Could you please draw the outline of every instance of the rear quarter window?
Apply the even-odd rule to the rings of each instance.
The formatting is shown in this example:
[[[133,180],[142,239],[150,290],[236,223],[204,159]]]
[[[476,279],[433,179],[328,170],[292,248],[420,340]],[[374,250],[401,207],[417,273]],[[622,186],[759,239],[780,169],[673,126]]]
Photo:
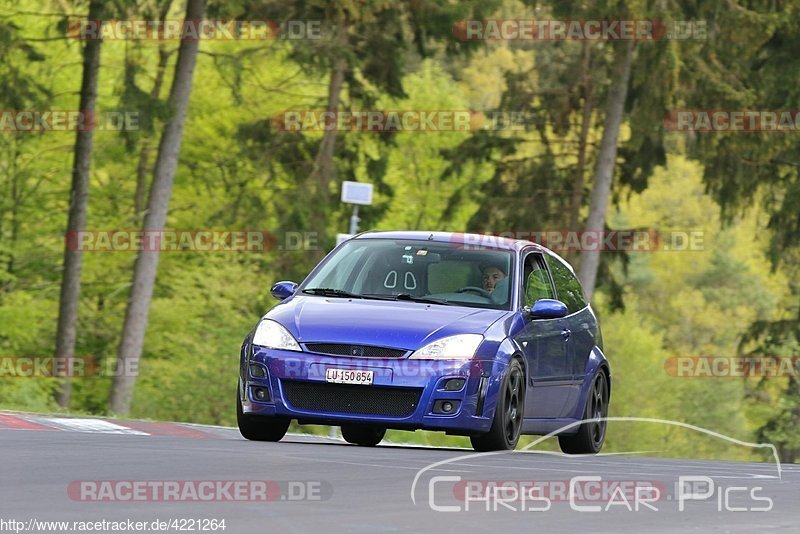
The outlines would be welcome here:
[[[562,301],[567,307],[570,314],[574,313],[586,307],[587,303],[580,283],[573,273],[562,262],[555,258],[551,257],[547,257],[547,262],[555,285],[558,299]]]

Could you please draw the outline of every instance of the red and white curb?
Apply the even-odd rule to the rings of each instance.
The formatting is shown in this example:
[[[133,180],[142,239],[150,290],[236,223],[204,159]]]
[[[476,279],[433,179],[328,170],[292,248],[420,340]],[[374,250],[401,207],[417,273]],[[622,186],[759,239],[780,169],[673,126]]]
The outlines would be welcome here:
[[[167,422],[125,421],[109,419],[72,417],[60,417],[31,414],[0,412],[0,431],[10,430],[37,431],[60,431],[90,433],[193,438],[204,439],[217,439],[238,436],[238,432],[234,428],[206,426]]]

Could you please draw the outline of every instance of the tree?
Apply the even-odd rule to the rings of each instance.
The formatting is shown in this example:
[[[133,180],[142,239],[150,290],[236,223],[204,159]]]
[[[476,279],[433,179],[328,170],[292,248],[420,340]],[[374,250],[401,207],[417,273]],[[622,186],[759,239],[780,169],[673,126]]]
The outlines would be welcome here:
[[[327,216],[329,209],[329,186],[335,175],[335,162],[334,158],[337,133],[337,129],[333,128],[324,131],[308,180],[316,197],[315,208],[312,212],[312,227],[317,231],[317,235],[325,235],[327,231]],[[346,58],[349,26],[348,13],[340,7],[336,9],[333,18],[335,25],[335,34],[332,45],[333,51],[331,62],[327,96],[326,112],[336,113],[339,109],[342,89],[344,84],[347,65]],[[321,258],[323,253],[320,249],[317,253],[317,259]]]
[[[628,91],[628,87],[633,56],[633,41],[629,41],[625,44],[618,47],[615,56],[615,68],[612,80],[612,86],[607,98],[602,139],[597,158],[597,163],[593,183],[588,217],[586,225],[586,233],[598,234],[605,229],[606,213],[610,197],[614,173],[616,166],[618,138]],[[589,300],[594,291],[600,258],[600,250],[584,250],[581,255],[581,261],[578,275]]]
[[[731,224],[737,217],[756,206],[768,219],[769,253],[773,271],[781,267],[788,272],[791,282],[789,291],[781,303],[781,313],[771,319],[755,321],[742,337],[740,352],[765,357],[796,356],[800,347],[800,287],[797,283],[800,248],[800,165],[800,143],[797,138],[796,131],[728,132],[701,133],[688,141],[688,153],[705,163],[704,181],[708,190],[719,203],[726,223]],[[699,3],[699,16],[708,20],[709,27],[716,28],[712,38],[691,57],[687,69],[700,73],[694,84],[685,84],[684,100],[686,109],[759,110],[795,110],[800,96],[800,89],[796,83],[787,83],[787,78],[795,79],[800,71],[800,58],[795,51],[800,44],[800,12],[794,4],[782,2],[737,2],[728,3],[726,9]],[[797,429],[800,421],[800,383],[796,376],[789,376],[769,388],[762,379],[750,394],[756,402],[770,406],[765,421],[761,421],[756,431],[757,438],[773,444],[778,448],[781,461],[793,462],[800,458]]]
[[[185,38],[180,45],[169,100],[170,116],[165,125],[159,146],[143,227],[144,232],[158,232],[164,228],[179,154],[200,40]],[[119,414],[127,414],[130,409],[137,376],[124,370],[136,368],[141,357],[148,318],[149,309],[156,277],[160,250],[156,246],[154,250],[141,250],[136,260],[131,291],[128,302],[117,359],[117,372],[114,378],[110,398],[110,411]],[[185,21],[197,24],[204,18],[205,0],[187,0]]]
[[[321,0],[294,0],[289,2],[245,3],[238,11],[245,17],[264,17],[291,20],[293,16],[322,21],[323,38],[292,42],[290,57],[310,72],[327,78],[328,82],[323,104],[326,111],[352,108],[373,109],[382,93],[394,99],[406,98],[402,78],[406,64],[442,52],[450,57],[476,48],[480,44],[458,41],[453,34],[453,23],[464,18],[479,18],[489,13],[501,3],[497,0],[454,3],[440,0],[386,2],[382,0],[350,0],[334,3]],[[291,214],[293,221],[299,221],[318,235],[322,248],[310,256],[311,261],[318,261],[320,252],[332,245],[334,232],[330,232],[331,212],[339,214],[332,204],[338,192],[334,185],[345,179],[353,179],[348,159],[347,134],[328,128],[311,146],[297,134],[292,134],[295,139],[289,139],[280,132],[267,132],[264,136],[278,141],[282,153],[304,151],[303,158],[292,158],[293,168],[287,170],[296,176],[296,182],[306,184],[304,195],[311,200],[301,210],[313,209],[309,212]],[[384,132],[381,138],[388,143],[392,143],[392,133]],[[381,190],[380,176],[370,177]],[[249,128],[248,136],[257,135],[255,129]],[[313,150],[310,162],[306,153]],[[226,5],[228,11],[233,12],[234,8]]]
[[[579,226],[580,211],[583,205],[584,187],[584,176],[587,159],[588,136],[592,125],[592,114],[594,105],[593,82],[590,72],[592,57],[592,49],[588,41],[583,41],[583,54],[580,73],[580,89],[583,102],[581,113],[581,122],[578,145],[577,163],[573,181],[568,230],[577,230]]]
[[[147,194],[147,178],[150,168],[153,136],[154,118],[161,103],[160,98],[168,61],[174,50],[169,50],[163,42],[158,44],[158,60],[155,76],[151,90],[147,93],[137,86],[135,78],[139,66],[132,58],[132,48],[126,48],[124,87],[122,101],[123,109],[129,109],[128,105],[132,104],[136,109],[143,109],[147,112],[146,119],[143,124],[143,132],[136,170],[136,187],[134,195],[134,223],[138,225],[143,220]],[[173,0],[163,0],[157,6],[156,21],[162,22],[166,21]],[[144,12],[144,18],[149,19],[149,13]],[[130,9],[129,13],[135,13],[134,9]],[[136,51],[139,47],[137,42]]]
[[[102,34],[95,39],[88,39],[83,49],[83,71],[80,95],[80,110],[86,120],[83,128],[77,130],[75,143],[67,231],[68,237],[65,241],[63,274],[61,285],[55,354],[57,358],[69,358],[74,356],[75,352],[83,257],[82,252],[69,237],[85,230],[88,199],[94,128],[91,122],[95,112],[100,65],[100,54],[102,43]],[[68,376],[62,384],[56,400],[63,408],[69,405],[71,390],[71,382]],[[103,0],[92,0],[89,7],[88,20],[102,20],[105,10]]]

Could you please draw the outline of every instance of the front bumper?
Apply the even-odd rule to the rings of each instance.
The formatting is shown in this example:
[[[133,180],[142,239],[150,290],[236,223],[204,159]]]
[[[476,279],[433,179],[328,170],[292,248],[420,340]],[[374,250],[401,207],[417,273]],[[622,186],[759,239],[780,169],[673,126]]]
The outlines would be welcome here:
[[[346,423],[376,424],[387,428],[440,430],[466,434],[489,431],[493,412],[492,384],[503,372],[495,372],[496,362],[484,360],[457,361],[451,360],[411,360],[407,358],[361,358],[276,350],[246,345],[243,349],[240,379],[243,412],[248,414],[289,417],[302,423],[340,425]],[[349,385],[331,384],[326,381],[326,371],[331,368],[373,371],[373,385]],[[445,390],[445,383],[456,378],[465,381],[460,389],[452,391]],[[457,408],[450,413],[439,413],[443,402],[449,402]],[[261,389],[262,400],[256,400],[257,387]]]

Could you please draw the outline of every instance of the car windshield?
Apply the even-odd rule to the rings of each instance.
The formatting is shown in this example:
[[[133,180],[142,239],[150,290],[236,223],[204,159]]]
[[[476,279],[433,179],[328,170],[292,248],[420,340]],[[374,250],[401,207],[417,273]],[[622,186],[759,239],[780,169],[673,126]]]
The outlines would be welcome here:
[[[302,293],[322,296],[393,300],[417,301],[439,305],[453,305],[510,310],[513,254],[507,250],[454,243],[426,241],[368,238],[352,240],[346,243],[331,256],[318,271],[308,278],[302,288]]]

